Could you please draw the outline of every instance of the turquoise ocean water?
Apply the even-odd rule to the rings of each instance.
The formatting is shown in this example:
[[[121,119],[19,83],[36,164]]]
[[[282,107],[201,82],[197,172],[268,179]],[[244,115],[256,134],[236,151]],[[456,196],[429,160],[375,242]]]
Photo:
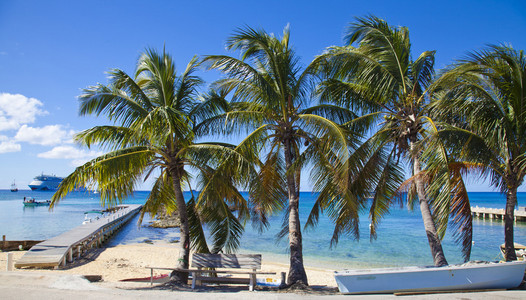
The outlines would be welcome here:
[[[319,224],[316,228],[303,232],[305,265],[334,269],[418,265],[432,265],[432,259],[418,208],[412,212],[398,206],[391,209],[391,213],[384,218],[378,228],[378,238],[370,242],[367,213],[361,214],[360,232],[362,237],[357,241],[350,237],[342,237],[336,247],[329,248],[333,227],[330,221],[324,217],[320,218]],[[80,225],[84,218],[84,211],[100,208],[98,195],[81,192],[70,193],[52,212],[46,207],[23,207],[22,197],[35,197],[39,200],[49,199],[53,192],[39,192],[24,190],[14,193],[7,190],[0,190],[0,235],[6,235],[8,240],[47,239]],[[282,223],[282,215],[277,215],[270,218],[272,224],[268,230],[261,234],[247,224],[241,243],[241,252],[263,254],[264,259],[287,263],[288,259],[288,248],[287,239],[277,241],[275,237]],[[475,219],[473,223],[474,229],[472,260],[500,260],[498,246],[504,242],[504,227],[502,221]],[[107,244],[111,246],[140,242],[146,239],[170,241],[177,238],[178,229],[158,229],[147,226],[150,219],[146,217],[142,226],[137,226],[137,216]],[[469,193],[472,206],[504,208],[505,200],[503,194],[491,192]],[[454,242],[452,235],[448,233],[443,243],[447,258],[450,264],[463,262],[459,247]],[[311,192],[302,192],[300,198],[300,211],[303,225],[316,197]],[[526,223],[515,223],[515,242],[526,244]],[[123,203],[143,204],[149,192],[140,191]],[[519,205],[524,205],[526,193],[519,193]]]

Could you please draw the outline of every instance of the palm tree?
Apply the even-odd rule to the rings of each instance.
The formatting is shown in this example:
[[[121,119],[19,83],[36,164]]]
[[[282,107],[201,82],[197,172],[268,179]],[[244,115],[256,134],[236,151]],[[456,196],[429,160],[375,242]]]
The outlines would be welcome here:
[[[247,209],[240,209],[238,216],[234,216],[228,206],[247,207],[247,203],[234,187],[237,183],[231,179],[223,177],[215,183],[222,182],[222,190],[215,190],[208,185],[209,178],[222,176],[215,172],[226,160],[235,158],[235,149],[228,144],[196,143],[198,123],[223,110],[226,104],[218,101],[219,97],[210,97],[205,101],[198,97],[197,90],[202,80],[193,74],[198,67],[197,59],[193,58],[182,74],[178,75],[172,57],[165,52],[160,54],[149,48],[139,59],[134,79],[122,70],[115,69],[109,72],[110,83],[106,85],[99,84],[85,89],[80,98],[80,115],[106,115],[115,125],[97,126],[79,133],[75,140],[86,147],[96,144],[110,152],[85,163],[65,178],[52,198],[52,207],[77,186],[96,187],[100,190],[102,204],[112,206],[131,195],[137,183],[144,178],[158,174],[143,210],[154,215],[163,205],[170,212],[176,210],[180,223],[180,248],[176,268],[188,269],[190,248],[203,252],[209,251],[201,225],[201,221],[209,223],[215,245],[212,251],[217,252],[224,248],[229,252],[237,248],[243,228],[242,221],[250,218]],[[183,193],[184,186],[190,188],[190,175],[188,168],[196,170],[203,188],[199,198],[214,197],[215,202],[208,201],[209,206],[197,207],[195,197],[186,203]],[[188,274],[183,272],[172,272],[171,281],[186,283]],[[243,161],[236,160],[240,166]]]
[[[445,71],[436,83],[436,89],[444,92],[442,100],[437,107],[437,113],[449,118],[449,122],[456,127],[457,134],[455,144],[465,159],[472,161],[482,175],[490,178],[492,184],[506,195],[505,228],[505,256],[507,261],[516,260],[514,248],[514,210],[517,203],[517,189],[523,182],[526,170],[526,57],[523,51],[518,51],[507,45],[492,45],[478,52],[473,52]]]
[[[373,199],[371,206],[372,236],[379,216],[387,212],[395,199],[402,200],[406,191],[410,206],[418,201],[435,266],[448,265],[441,244],[447,226],[449,214],[453,215],[457,228],[457,241],[462,242],[464,258],[469,259],[471,248],[471,216],[466,191],[458,168],[454,168],[446,149],[439,141],[439,127],[429,116],[428,106],[431,100],[426,92],[433,79],[434,71],[435,51],[424,51],[416,60],[412,61],[409,31],[406,27],[393,27],[377,17],[370,16],[365,18],[358,18],[349,26],[345,37],[347,46],[329,48],[327,52],[317,58],[319,68],[326,78],[320,85],[319,92],[322,99],[347,107],[359,110],[363,113],[362,117],[348,124],[352,126],[363,123],[372,130],[370,136],[353,155],[354,164],[361,164],[362,172],[353,180],[367,182]],[[403,170],[398,163],[402,157],[411,167],[412,177],[404,182]],[[359,47],[353,47],[352,43],[359,43]],[[367,174],[374,177],[366,179]]]
[[[290,251],[290,267],[287,282],[290,285],[301,282],[308,284],[303,262],[302,239],[299,210],[301,170],[307,165],[313,165],[314,187],[321,190],[332,184],[331,192],[320,193],[320,197],[335,199],[344,184],[336,176],[345,170],[345,164],[349,151],[347,145],[350,134],[338,125],[340,121],[352,119],[356,116],[347,110],[331,105],[309,107],[309,93],[311,85],[312,73],[309,67],[302,71],[297,57],[289,45],[290,29],[286,26],[281,39],[262,30],[256,30],[249,27],[237,30],[226,42],[228,50],[240,50],[241,59],[223,55],[207,56],[204,60],[210,68],[219,69],[225,74],[226,78],[216,81],[214,87],[223,93],[232,92],[231,111],[211,121],[227,125],[226,132],[247,130],[248,135],[237,147],[244,156],[258,163],[259,179],[252,181],[250,191],[253,201],[263,197],[271,198],[278,203],[287,203],[287,212],[282,231],[283,236],[288,235]],[[328,172],[335,175],[334,180],[327,180]],[[355,210],[353,216],[358,216]]]

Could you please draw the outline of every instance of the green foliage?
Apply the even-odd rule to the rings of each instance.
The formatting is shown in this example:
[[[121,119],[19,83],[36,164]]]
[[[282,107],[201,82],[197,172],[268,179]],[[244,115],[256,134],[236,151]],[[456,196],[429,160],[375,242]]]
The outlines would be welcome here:
[[[369,204],[369,216],[371,220],[371,238],[376,237],[376,227],[391,205],[406,198],[411,208],[413,201],[421,197],[428,198],[433,209],[433,218],[438,227],[438,235],[443,236],[447,227],[449,216],[453,216],[453,223],[462,245],[464,256],[468,260],[471,249],[471,214],[463,182],[458,177],[450,176],[452,160],[437,131],[437,125],[429,117],[429,106],[431,102],[427,91],[434,78],[434,51],[423,52],[416,60],[412,61],[409,31],[406,27],[392,27],[383,20],[373,16],[358,18],[348,27],[345,39],[348,45],[328,48],[325,53],[317,57],[315,61],[323,79],[316,91],[323,101],[359,110],[363,116],[347,123],[350,129],[370,130],[369,137],[349,157],[349,198],[358,203],[360,207],[330,206],[334,219],[347,219],[351,209],[364,208]],[[404,182],[404,171],[400,163],[400,158],[409,163],[421,165],[424,171],[414,175]],[[427,188],[425,195],[416,196],[416,180],[425,180]],[[429,178],[437,178],[439,172],[443,177],[439,187],[436,183],[431,189]],[[353,231],[357,228],[341,227],[345,231]],[[366,197],[371,197],[370,202],[364,201]]]
[[[249,27],[239,29],[226,41],[227,49],[240,51],[240,59],[227,56],[206,56],[203,64],[212,69],[220,69],[227,77],[217,81],[212,85],[218,90],[231,93],[232,98],[230,106],[231,110],[219,117],[217,121],[225,124],[227,133],[238,133],[244,130],[250,133],[237,148],[246,158],[255,162],[260,172],[246,180],[249,187],[250,201],[258,207],[252,215],[262,221],[265,214],[260,213],[286,208],[289,195],[298,194],[300,171],[307,166],[312,167],[313,172],[325,172],[325,176],[311,176],[316,190],[333,189],[332,194],[321,193],[323,199],[331,197],[344,190],[345,182],[334,182],[325,179],[332,178],[338,181],[338,172],[346,172],[345,163],[349,154],[349,137],[354,135],[340,125],[353,119],[357,116],[347,109],[327,104],[311,106],[311,92],[315,78],[314,64],[301,71],[298,59],[289,44],[290,32],[287,25],[281,38]],[[285,155],[286,151],[292,151],[293,164],[288,168],[286,164]],[[285,219],[282,237],[288,233],[288,219]],[[292,175],[295,187],[289,186],[286,179]],[[351,220],[342,220],[342,222],[354,222]],[[335,173],[331,177],[327,172]]]
[[[117,69],[109,71],[109,85],[98,85],[86,88],[80,98],[80,115],[104,115],[116,125],[94,127],[78,134],[75,139],[79,144],[89,147],[96,145],[110,152],[88,162],[66,177],[52,199],[52,207],[76,187],[83,186],[100,191],[102,205],[113,206],[132,194],[138,181],[158,173],[154,184],[141,213],[141,222],[145,213],[156,214],[162,206],[170,213],[175,211],[188,213],[191,244],[195,250],[209,252],[201,224],[210,224],[212,237],[214,242],[213,251],[235,251],[244,228],[238,218],[229,212],[214,210],[218,207],[227,207],[229,202],[234,201],[242,212],[248,210],[246,202],[239,202],[239,194],[231,181],[207,180],[218,170],[225,169],[224,162],[228,161],[230,165],[242,165],[242,161],[232,162],[231,154],[233,146],[219,143],[195,143],[200,134],[212,132],[219,124],[204,131],[202,123],[210,125],[210,120],[228,108],[228,104],[220,97],[201,97],[197,90],[203,81],[194,74],[199,65],[195,56],[179,76],[170,55],[147,48],[138,61],[134,78]],[[214,198],[208,197],[207,206],[200,207],[192,199],[186,207],[178,207],[176,199],[191,177],[185,168],[197,170],[205,182],[201,197],[214,194]]]
[[[511,187],[520,185],[523,181],[526,170],[523,157],[526,150],[526,110],[525,106],[526,100],[526,58],[523,51],[518,51],[508,46],[502,45],[488,47],[482,51],[470,53],[467,57],[445,71],[435,85],[435,89],[440,92],[441,100],[435,107],[435,113],[444,115],[452,128],[459,130],[463,143],[453,144],[459,149],[463,150],[457,154],[477,164],[482,175],[489,176],[493,185],[505,193]]]
[[[446,129],[446,139],[453,155],[467,162],[463,166],[455,168],[455,173],[475,172],[490,180],[492,184],[507,195],[507,207],[515,207],[517,188],[523,183],[526,172],[524,157],[526,150],[526,95],[525,91],[526,81],[526,58],[523,51],[518,51],[506,45],[490,46],[478,52],[473,52],[444,71],[434,85],[433,89],[438,99],[433,108],[433,113],[448,122]],[[507,211],[505,229],[506,259],[513,259],[515,254],[512,248],[513,242],[513,219]],[[458,200],[452,209],[467,209]]]

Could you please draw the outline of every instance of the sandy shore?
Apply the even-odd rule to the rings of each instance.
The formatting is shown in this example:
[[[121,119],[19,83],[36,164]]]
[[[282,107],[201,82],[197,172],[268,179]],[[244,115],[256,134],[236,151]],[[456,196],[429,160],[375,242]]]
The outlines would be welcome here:
[[[204,288],[195,291],[189,290],[164,290],[157,288],[151,289],[149,282],[121,282],[120,280],[128,278],[147,277],[151,274],[147,266],[174,266],[177,255],[177,245],[159,241],[152,244],[135,244],[97,249],[85,257],[69,265],[65,269],[57,270],[27,269],[6,272],[6,253],[0,253],[0,299],[70,299],[74,298],[89,299],[179,299],[233,299],[244,300],[248,298],[259,299],[297,299],[298,297],[312,299],[326,298],[335,299],[372,299],[401,298],[393,295],[358,295],[354,296],[344,295],[335,292],[285,293],[270,291],[248,292],[246,286],[236,289],[221,290],[216,287]],[[403,298],[432,299],[526,299],[526,291],[498,291],[496,292],[461,293],[408,296]],[[336,287],[333,275],[333,271],[310,267],[306,265],[310,286]],[[278,279],[280,273],[288,271],[287,264],[272,262],[263,257],[262,270],[278,273],[272,277]],[[102,282],[90,283],[80,275],[102,275]],[[26,252],[22,251],[13,251],[14,260],[18,259]],[[164,274],[158,270],[155,274]]]
[[[43,273],[50,272],[56,274],[101,275],[104,282],[117,284],[123,279],[145,277],[150,275],[150,270],[145,268],[146,266],[167,267],[171,267],[175,266],[178,255],[178,245],[169,243],[162,241],[154,241],[154,244],[138,243],[140,244],[121,245],[114,247],[106,247],[94,250],[88,255],[60,270],[24,269],[20,272],[36,272]],[[312,285],[336,287],[332,270],[327,270],[306,266],[310,286]],[[288,264],[268,261],[263,255],[262,260],[262,271],[274,272],[278,275],[269,275],[268,277],[279,280],[281,272],[288,272]],[[0,256],[0,270],[6,270],[6,261],[7,255],[3,252]],[[13,251],[13,257],[15,261],[24,255],[25,251]],[[156,270],[154,275],[166,274],[166,271]]]

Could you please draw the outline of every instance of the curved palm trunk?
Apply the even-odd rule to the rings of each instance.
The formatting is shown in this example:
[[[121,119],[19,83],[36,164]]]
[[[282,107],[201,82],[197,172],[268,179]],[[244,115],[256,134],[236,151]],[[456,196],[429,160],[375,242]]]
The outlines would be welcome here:
[[[510,261],[517,260],[516,253],[514,247],[514,212],[517,201],[517,187],[513,187],[508,190],[506,194],[506,209],[504,218],[505,228],[505,260]]]
[[[177,261],[176,268],[181,269],[188,269],[189,267],[190,243],[189,228],[187,211],[187,207],[181,187],[181,178],[179,170],[176,165],[169,170],[173,179],[173,184],[177,208],[179,216],[180,228],[179,257]],[[188,278],[188,272],[181,272],[173,271],[170,275],[170,281],[187,284]]]
[[[436,228],[429,205],[427,197],[423,180],[419,176],[415,180],[421,213],[429,244],[431,252],[433,257],[434,265],[438,267],[448,265]],[[419,158],[415,157],[413,161],[413,170],[414,174],[418,174],[421,171]],[[411,149],[415,148],[414,147],[414,143],[411,142]]]
[[[292,151],[290,143],[290,140],[286,140],[284,144],[285,158],[287,173],[287,185],[289,201],[289,235],[290,257],[290,263],[289,272],[286,284],[291,285],[298,282],[302,282],[307,285],[308,285],[307,277],[303,263],[302,244],[302,238],[299,214],[299,195],[297,192],[295,177],[295,172],[288,172],[292,166]]]

